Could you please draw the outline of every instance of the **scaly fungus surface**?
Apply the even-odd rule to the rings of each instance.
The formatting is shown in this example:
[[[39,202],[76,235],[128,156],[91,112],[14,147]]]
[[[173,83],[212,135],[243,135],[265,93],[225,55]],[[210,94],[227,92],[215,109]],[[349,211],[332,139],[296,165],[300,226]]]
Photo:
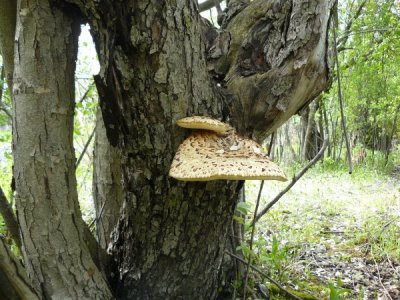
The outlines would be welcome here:
[[[198,129],[202,129],[194,132],[180,145],[174,158],[170,170],[169,175],[176,179],[186,181],[205,181],[221,179],[224,180],[275,180],[286,181],[287,179],[283,172],[275,163],[271,161],[258,143],[250,139],[239,136],[230,125],[210,118],[196,116],[179,120],[177,124],[185,128]]]

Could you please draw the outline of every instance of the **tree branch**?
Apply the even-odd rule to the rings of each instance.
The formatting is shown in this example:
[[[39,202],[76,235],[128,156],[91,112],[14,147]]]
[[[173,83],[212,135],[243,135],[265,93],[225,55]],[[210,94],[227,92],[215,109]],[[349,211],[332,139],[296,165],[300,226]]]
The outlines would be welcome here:
[[[16,299],[35,300],[39,298],[30,285],[24,268],[20,262],[13,254],[9,249],[3,238],[0,235],[0,278],[6,277],[6,280],[0,280],[0,291],[7,291],[7,299]]]
[[[341,87],[341,83],[340,68],[338,54],[337,42],[336,33],[336,28],[333,28],[334,42],[334,53],[336,65],[337,77],[338,93],[339,105],[341,117],[341,125],[342,123],[343,132],[346,144],[348,161],[349,165],[349,174],[352,174],[353,170],[353,165],[351,151],[349,139],[347,129],[344,113],[343,104],[343,99]]]
[[[81,103],[87,98],[88,94],[90,91],[94,86],[94,82],[91,82],[87,88],[85,92],[82,96],[78,102],[79,103]]]
[[[12,116],[10,112],[4,107],[4,103],[2,101],[3,94],[4,90],[4,86],[3,81],[5,77],[5,68],[3,65],[1,68],[0,76],[0,80],[2,83],[0,87],[0,110],[4,111],[9,118],[12,119]]]
[[[0,110],[4,112],[11,121],[12,117],[12,116],[10,112],[4,107],[2,103],[0,103]]]
[[[333,0],[308,0],[309,10],[295,1],[254,0],[250,2],[247,6],[231,19],[223,30],[219,31],[207,53],[208,69],[213,76],[230,94],[235,95],[243,108],[239,113],[231,113],[234,125],[239,132],[252,137],[259,141],[275,130],[295,113],[306,103],[318,96],[328,85],[329,71],[327,61],[327,33],[330,16],[333,4]],[[316,16],[310,19],[310,14]]]
[[[95,132],[95,128],[94,128],[87,141],[77,161],[75,167],[76,168],[78,167],[81,161],[89,146],[92,139],[93,139]]]
[[[338,50],[339,52],[343,50],[345,46],[350,35],[351,30],[353,23],[361,14],[362,10],[365,5],[367,1],[368,0],[363,0],[363,1],[358,8],[356,12],[350,21],[347,23],[342,36],[338,39],[337,44],[338,42]]]
[[[272,207],[274,205],[279,201],[281,197],[285,195],[294,185],[314,164],[320,160],[323,155],[324,152],[328,145],[329,141],[329,137],[327,136],[320,150],[317,154],[299,173],[295,175],[289,185],[282,191],[271,201],[270,201],[264,209],[254,218],[252,222],[252,226],[254,226],[256,222],[260,220],[260,218],[264,216]]]
[[[20,251],[21,251],[21,238],[19,232],[19,226],[9,202],[8,201],[1,187],[0,188],[0,213],[2,216],[8,231],[9,231],[11,237],[15,242]]]
[[[393,27],[389,27],[385,28],[377,28],[361,30],[353,31],[346,34],[344,34],[337,40],[340,41],[340,39],[347,38],[350,36],[360,34],[371,33],[380,32],[384,32],[393,31],[397,28]],[[353,48],[346,48],[345,44],[338,44],[338,52],[340,52],[347,49],[355,49]],[[337,42],[339,43],[341,42]]]
[[[223,0],[207,0],[203,2],[198,4],[200,13],[210,9],[216,6],[216,1],[218,2],[218,4],[224,1],[225,0]]]
[[[2,54],[5,70],[7,82],[11,94],[12,90],[12,80],[14,68],[14,41],[16,22],[16,17],[17,1],[11,0],[1,0],[0,3],[0,53]]]

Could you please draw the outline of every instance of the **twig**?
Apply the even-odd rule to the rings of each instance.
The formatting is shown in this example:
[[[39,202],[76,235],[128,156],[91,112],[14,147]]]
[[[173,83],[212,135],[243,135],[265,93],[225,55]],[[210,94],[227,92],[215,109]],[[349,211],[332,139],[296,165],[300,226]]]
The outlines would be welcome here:
[[[290,292],[284,288],[281,284],[270,277],[264,272],[257,268],[257,267],[250,265],[251,270],[252,269],[267,279],[281,290],[285,294],[293,299],[299,300],[303,300]],[[247,264],[245,260],[238,256],[230,252],[225,250],[225,253],[238,260],[244,264]]]
[[[217,0],[214,0],[216,11],[217,9],[217,15],[219,18],[222,13],[222,10],[220,4],[221,1]]]
[[[345,27],[343,36],[341,36],[338,40],[339,48],[338,46],[338,51],[344,50],[345,45],[350,35],[358,33],[357,31],[351,31],[352,26],[354,21],[360,16],[367,1],[365,0],[363,0],[363,1],[359,6],[351,20],[347,23]]]
[[[255,224],[252,224],[251,238],[250,241],[250,248],[246,271],[244,284],[243,291],[243,300],[246,300],[246,292],[248,280],[250,265],[251,267],[252,250],[254,238],[255,228]],[[254,213],[253,219],[257,216],[257,212],[259,205],[260,200],[264,184],[264,180],[262,180],[260,186],[255,208]]]
[[[81,103],[86,99],[88,94],[92,88],[93,87],[93,83],[94,82],[90,83],[85,92],[79,101],[79,103]]]
[[[4,87],[4,81],[5,75],[4,66],[1,66],[0,77],[0,84],[1,82],[0,89],[0,103],[2,102],[2,98]]]
[[[380,270],[374,255],[372,250],[372,246],[371,249],[371,254],[374,261],[378,276],[378,281],[379,279],[380,284],[384,290],[385,292],[385,296],[386,296],[390,297],[388,298],[392,300],[394,299],[390,296],[390,294],[384,285],[382,281],[381,275],[380,274]]]
[[[81,153],[76,163],[75,167],[76,169],[79,165],[83,157],[86,152],[89,145],[95,133],[95,129],[97,128],[94,128],[85,145],[84,148]]]
[[[89,224],[89,228],[91,228],[96,221],[96,226],[99,219],[100,219],[103,213],[106,202],[105,202],[103,203],[98,216],[94,218],[94,220]]]
[[[334,51],[336,66],[337,75],[338,93],[339,104],[341,117],[341,121],[343,129],[343,131],[346,143],[347,153],[349,164],[349,174],[352,174],[353,170],[353,166],[352,161],[350,145],[348,136],[343,107],[343,100],[341,86],[340,68],[338,56],[337,40],[336,33],[336,29],[334,26],[333,30],[334,42]]]
[[[255,224],[252,224],[252,228],[250,244],[250,249],[247,267],[245,277],[243,295],[243,300],[246,300],[246,291],[248,279],[249,271],[249,269],[251,265],[251,254],[254,238],[255,228]],[[264,184],[264,180],[262,180],[260,186],[255,208],[253,218],[253,221],[257,215],[257,213],[263,188]],[[273,144],[274,142],[275,132],[273,132],[271,136],[271,140],[270,141],[267,155],[270,156],[272,149]]]
[[[12,239],[14,240],[20,251],[21,249],[21,238],[19,232],[19,226],[9,202],[8,201],[1,187],[0,188],[0,212],[3,217],[3,219]]]
[[[0,103],[0,110],[4,112],[8,117],[10,119],[12,119],[12,116],[10,112],[4,107],[2,103]]]
[[[253,219],[252,226],[264,215],[268,212],[273,205],[277,203],[282,196],[286,194],[297,181],[312,167],[316,162],[320,160],[323,155],[324,152],[328,145],[329,141],[329,137],[328,135],[325,139],[323,144],[320,150],[317,154],[299,173],[295,175],[289,185],[282,191],[270,202],[268,204],[257,216]]]
[[[4,105],[4,103],[2,101],[3,93],[4,91],[4,87],[3,82],[5,78],[5,74],[4,67],[3,65],[1,68],[0,76],[0,80],[2,83],[0,87],[0,110],[1,110],[11,119],[12,119],[12,115],[11,114]]]
[[[267,154],[269,158],[271,156],[272,148],[275,136],[275,132],[274,131],[271,135],[271,139],[269,145]]]
[[[385,230],[394,222],[400,218],[398,215],[397,217],[396,217],[389,221],[385,224],[383,225],[381,230],[377,237],[378,238],[382,235]]]
[[[397,276],[400,277],[400,274],[393,265],[393,264],[388,255],[389,254],[386,254],[386,258],[394,273],[396,273]]]
[[[338,43],[340,44],[342,39],[350,36],[353,35],[368,33],[383,32],[391,31],[396,29],[396,27],[389,27],[385,28],[377,28],[361,30],[353,31],[347,34],[343,34],[340,38],[339,36]],[[338,49],[340,53],[341,47],[338,48]],[[353,48],[348,48],[351,49],[355,49]]]
[[[320,231],[321,234],[343,234],[346,232],[342,231]]]

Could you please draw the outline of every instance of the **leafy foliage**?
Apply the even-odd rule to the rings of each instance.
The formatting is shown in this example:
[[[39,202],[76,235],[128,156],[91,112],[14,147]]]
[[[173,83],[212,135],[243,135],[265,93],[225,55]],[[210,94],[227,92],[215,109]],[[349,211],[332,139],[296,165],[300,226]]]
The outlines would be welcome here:
[[[398,54],[400,50],[400,29],[399,25],[400,15],[400,7],[395,0],[389,1],[367,1],[358,18],[354,20],[352,17],[362,1],[344,1],[341,5],[341,22],[339,28],[345,28],[348,23],[352,21],[352,28],[350,32],[342,32],[340,37],[347,36],[347,44],[342,46],[343,50],[340,54],[340,58],[343,93],[346,105],[345,110],[347,124],[351,132],[352,140],[354,146],[358,143],[370,149],[386,150],[389,146],[391,133],[396,111],[400,103],[400,77],[398,70],[400,63],[400,58]],[[325,105],[328,109],[331,120],[338,118],[337,100],[336,93],[336,82],[324,98]],[[399,132],[400,127],[397,123],[395,132]],[[335,140],[340,142],[340,137]],[[340,130],[335,133],[340,134]]]

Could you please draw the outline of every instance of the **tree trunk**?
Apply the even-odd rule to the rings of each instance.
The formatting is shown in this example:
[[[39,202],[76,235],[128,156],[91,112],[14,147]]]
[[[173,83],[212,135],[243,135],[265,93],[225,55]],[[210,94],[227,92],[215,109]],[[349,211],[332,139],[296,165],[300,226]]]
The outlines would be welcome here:
[[[239,188],[238,182],[181,183],[167,176],[175,150],[188,132],[175,126],[175,120],[191,114],[222,116],[224,105],[208,78],[204,54],[205,50],[200,35],[200,21],[194,3],[190,1],[174,4],[158,2],[144,7],[137,3],[131,8],[135,13],[130,36],[119,36],[121,43],[125,37],[130,42],[114,49],[112,63],[103,77],[96,77],[103,114],[110,143],[119,146],[125,195],[121,218],[113,241],[113,253],[118,265],[117,297],[132,299],[185,298],[214,298],[217,292],[219,267],[223,256],[227,233],[234,209]],[[94,35],[98,48],[103,48],[104,40]],[[110,103],[109,92],[115,93],[116,103]],[[121,11],[114,5],[115,11]]]
[[[79,24],[56,8],[50,6],[48,0],[20,0],[18,8],[13,98],[14,113],[13,126],[14,173],[17,191],[16,203],[22,235],[23,252],[27,269],[35,289],[42,297],[59,299],[74,298],[107,299],[111,297],[107,282],[94,263],[84,237],[84,225],[78,203],[75,174],[75,156],[72,142],[74,105],[74,76],[79,28]]]
[[[337,160],[337,158],[336,154],[338,150],[337,151],[338,145],[338,132],[337,128],[338,120],[338,116],[334,121],[332,114],[331,117],[332,130],[331,130],[333,138],[332,137],[333,151],[332,158],[335,160]]]
[[[313,150],[312,152],[313,146],[313,141],[315,126],[315,119],[314,121],[315,113],[315,105],[310,105],[306,110],[305,114],[302,117],[302,123],[304,127],[303,141],[302,145],[301,158],[302,162],[307,161],[312,157]]]
[[[392,125],[389,137],[389,139],[385,154],[385,166],[386,164],[387,166],[390,153],[392,146],[394,134],[397,127],[397,118],[400,111],[400,105],[398,105],[396,109]]]
[[[290,136],[290,124],[291,123],[287,122],[284,128],[285,140],[286,146],[289,147],[290,152],[292,157],[288,159],[291,161],[298,161],[298,158],[295,149],[294,149],[292,144],[292,140]]]
[[[315,157],[318,152],[322,146],[322,142],[321,133],[318,131],[316,117],[316,112],[318,108],[318,103],[319,99],[317,99],[307,108],[306,113],[302,117],[302,123],[304,127],[303,141],[302,146],[302,161],[306,161],[310,160]]]
[[[328,116],[325,104],[323,105],[322,106],[322,113],[323,123],[325,127],[325,131],[327,136],[328,136],[329,140],[327,152],[327,157],[329,157],[329,159],[332,155],[332,142],[333,138],[332,136],[332,132],[329,131],[329,123]],[[325,135],[323,135],[324,140],[325,139]]]
[[[323,142],[325,139],[325,132],[324,123],[323,114],[325,110],[324,108],[324,104],[320,100],[318,103],[317,111],[319,111],[318,118],[318,126],[319,130],[317,132],[316,137],[315,150],[316,148],[318,152],[322,146]],[[322,162],[324,159],[324,154],[321,159]],[[329,153],[329,148],[328,151]]]

